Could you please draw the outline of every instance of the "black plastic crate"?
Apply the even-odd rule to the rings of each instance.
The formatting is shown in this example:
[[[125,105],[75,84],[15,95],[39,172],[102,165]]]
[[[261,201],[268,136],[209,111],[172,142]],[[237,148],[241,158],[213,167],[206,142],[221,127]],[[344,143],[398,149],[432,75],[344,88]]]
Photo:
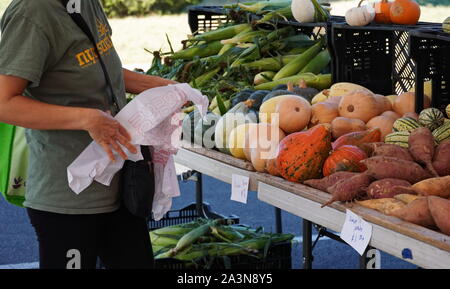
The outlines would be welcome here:
[[[426,29],[413,31],[410,36],[410,53],[412,58],[416,64],[416,106],[420,112],[423,108],[423,102],[424,94],[423,85],[424,81],[432,81],[432,102],[430,106],[444,110],[446,106],[450,103],[450,34],[443,32],[441,27],[434,29]]]
[[[153,230],[168,226],[182,224],[194,221],[201,217],[198,212],[196,205],[196,203],[193,203],[180,210],[172,210],[166,213],[164,217],[158,221],[150,220],[149,225],[149,229]],[[208,203],[203,203],[203,211],[208,218],[215,219],[226,219],[231,221],[236,224],[239,224],[239,217],[235,215],[228,216],[228,217],[211,211],[211,209]]]
[[[231,21],[235,21],[238,19],[232,19],[227,12],[227,10],[220,6],[190,6],[188,9],[188,23],[193,34],[200,34],[212,30],[216,29],[220,25]]]
[[[290,241],[285,243],[275,244],[269,250],[265,259],[258,259],[245,255],[227,256],[228,262],[224,262],[222,258],[217,258],[210,266],[211,269],[229,269],[224,265],[228,263],[231,269],[291,269],[292,265],[291,254],[291,245]],[[195,202],[182,209],[169,211],[161,220],[157,221],[153,220],[149,222],[150,231],[167,226],[191,222],[196,220],[199,216]],[[155,267],[158,269],[170,269],[174,270],[179,269],[187,269],[186,262],[174,259],[168,258],[155,260]],[[231,220],[234,224],[239,224],[239,219],[236,215],[227,216],[212,212],[208,204],[204,204],[203,209],[206,215],[209,218],[215,219],[220,218]]]
[[[409,41],[409,36],[412,31],[422,28],[433,27],[437,27],[438,24],[432,23],[420,23],[414,26],[402,25],[394,25],[372,24],[365,26],[357,27],[348,25],[344,22],[333,22],[331,26],[331,33],[334,62],[333,74],[335,82],[351,82],[362,85],[375,92],[386,95],[393,94],[398,94],[410,90],[415,84],[415,64],[410,56]]]

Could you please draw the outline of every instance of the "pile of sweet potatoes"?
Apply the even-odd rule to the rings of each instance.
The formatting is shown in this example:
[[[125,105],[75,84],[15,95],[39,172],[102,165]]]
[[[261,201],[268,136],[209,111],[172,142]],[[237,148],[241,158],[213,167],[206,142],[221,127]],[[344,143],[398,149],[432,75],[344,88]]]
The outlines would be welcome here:
[[[450,141],[445,141],[436,147],[433,136],[427,128],[418,128],[412,132],[409,138],[409,149],[392,144],[376,143],[364,144],[364,150],[369,153],[369,158],[362,161],[367,167],[367,171],[361,173],[339,172],[333,174],[322,179],[310,180],[303,182],[307,185],[323,191],[329,192],[332,196],[330,200],[321,207],[326,206],[336,201],[347,202],[356,200],[362,205],[399,218],[412,223],[430,228],[438,228],[444,233],[450,236]]]

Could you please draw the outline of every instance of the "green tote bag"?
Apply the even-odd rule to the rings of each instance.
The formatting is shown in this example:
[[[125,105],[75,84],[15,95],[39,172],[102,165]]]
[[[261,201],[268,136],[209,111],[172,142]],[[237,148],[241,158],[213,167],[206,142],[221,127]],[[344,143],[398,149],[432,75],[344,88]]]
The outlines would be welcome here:
[[[28,147],[25,136],[25,129],[21,127],[18,127],[2,123],[0,123],[0,191],[1,193],[7,201],[15,205],[23,207],[23,203],[25,199],[25,195],[28,164]]]

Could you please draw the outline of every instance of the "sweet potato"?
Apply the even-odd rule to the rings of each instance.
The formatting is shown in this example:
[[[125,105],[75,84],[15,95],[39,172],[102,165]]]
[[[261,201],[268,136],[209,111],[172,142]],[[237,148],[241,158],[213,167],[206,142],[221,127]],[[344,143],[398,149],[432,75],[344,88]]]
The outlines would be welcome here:
[[[394,196],[394,198],[398,200],[404,202],[402,203],[408,204],[415,200],[416,199],[420,197],[419,195],[409,194],[399,194]]]
[[[426,167],[435,177],[439,176],[433,167],[432,162],[435,150],[435,141],[430,129],[424,127],[420,127],[413,130],[410,135],[408,139],[409,147],[409,151],[412,156],[416,162],[426,165]]]
[[[450,236],[450,200],[434,196],[430,196],[428,199],[428,206],[435,223],[440,230],[445,234]]]
[[[367,166],[368,169],[365,173],[374,178],[379,180],[389,178],[395,178],[405,180],[413,184],[425,179],[432,177],[428,171],[424,169],[417,163],[396,158],[380,156],[376,156],[360,161]]]
[[[378,147],[386,144],[383,142],[374,142],[372,143],[363,143],[358,145],[358,147],[364,151],[367,155],[369,157],[373,156],[374,150]]]
[[[341,180],[334,185],[328,188],[328,192],[332,194],[332,198],[326,203],[322,207],[329,205],[337,201],[345,202],[353,200],[359,196],[364,195],[367,188],[370,184],[371,180],[369,176],[363,173],[360,173],[348,178]]]
[[[304,184],[317,189],[327,192],[327,189],[335,184],[341,180],[349,178],[359,173],[340,171],[342,172],[337,172],[321,179],[314,179],[308,180],[303,182]]]
[[[438,196],[444,198],[450,198],[450,176],[444,176],[446,177],[429,178],[416,183],[410,187],[415,193],[426,196]],[[409,188],[404,188],[407,189]]]
[[[376,210],[384,214],[389,215],[393,212],[400,209],[402,209],[407,206],[402,202],[393,198],[379,198],[381,199],[376,199],[360,201],[357,201],[357,203],[365,207]]]
[[[392,212],[390,215],[397,217],[405,221],[429,228],[435,227],[435,223],[432,216],[428,206],[428,202],[427,197],[420,197],[407,205],[403,208]]]
[[[375,147],[373,154],[373,156],[380,156],[393,157],[409,161],[414,161],[413,157],[411,155],[407,149],[394,144],[382,144],[384,145],[379,145]]]
[[[432,165],[436,171],[439,175],[440,176],[445,176],[450,175],[450,139],[439,144],[435,151],[435,152]]]
[[[411,191],[401,188],[404,187],[408,187],[412,185],[408,181],[399,179],[388,178],[386,179],[378,180],[370,184],[367,190],[367,195],[373,199],[387,198],[391,198],[399,194],[409,193]],[[399,188],[396,186],[402,186]]]
[[[379,142],[381,141],[381,132],[379,128],[375,128],[363,131],[351,132],[341,136],[334,142],[333,142],[332,146],[333,150],[335,150],[340,147],[344,145],[353,145],[357,146],[364,143]]]

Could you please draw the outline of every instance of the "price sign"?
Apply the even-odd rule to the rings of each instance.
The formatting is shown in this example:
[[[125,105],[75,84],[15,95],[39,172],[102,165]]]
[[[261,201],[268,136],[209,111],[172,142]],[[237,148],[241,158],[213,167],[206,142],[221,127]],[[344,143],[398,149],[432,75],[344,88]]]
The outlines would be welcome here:
[[[233,174],[232,177],[232,189],[231,200],[239,202],[246,204],[247,202],[248,191],[249,185],[249,177]]]
[[[345,222],[341,232],[341,239],[343,240],[351,246],[362,256],[364,253],[370,241],[372,233],[372,225],[365,221],[360,217],[347,209]]]

